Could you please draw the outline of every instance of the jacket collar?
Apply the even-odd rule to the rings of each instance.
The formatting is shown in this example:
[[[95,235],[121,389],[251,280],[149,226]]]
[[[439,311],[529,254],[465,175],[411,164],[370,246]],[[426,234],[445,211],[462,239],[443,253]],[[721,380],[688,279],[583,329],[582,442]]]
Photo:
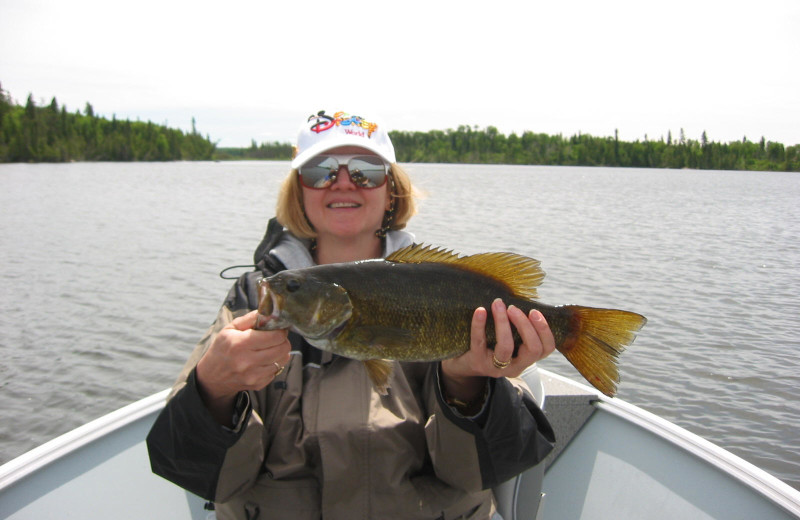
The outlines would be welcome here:
[[[268,257],[276,258],[288,269],[294,269],[313,266],[315,263],[310,252],[310,240],[297,238],[277,222],[277,219],[273,218],[269,222],[265,235],[255,252],[254,260],[257,265],[261,260],[268,261]],[[413,234],[400,230],[388,231],[384,244],[383,258],[402,248],[413,244],[415,238]]]

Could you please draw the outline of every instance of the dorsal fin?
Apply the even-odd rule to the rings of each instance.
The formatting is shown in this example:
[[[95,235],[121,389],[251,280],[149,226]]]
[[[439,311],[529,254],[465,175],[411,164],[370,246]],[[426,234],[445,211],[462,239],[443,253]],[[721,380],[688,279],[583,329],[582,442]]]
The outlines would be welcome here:
[[[536,289],[541,283],[545,275],[538,260],[513,253],[502,252],[484,253],[467,256],[460,256],[452,251],[422,244],[407,246],[393,253],[386,258],[387,261],[398,263],[437,263],[453,265],[494,279],[508,286],[512,293],[521,298],[534,299],[538,297]]]

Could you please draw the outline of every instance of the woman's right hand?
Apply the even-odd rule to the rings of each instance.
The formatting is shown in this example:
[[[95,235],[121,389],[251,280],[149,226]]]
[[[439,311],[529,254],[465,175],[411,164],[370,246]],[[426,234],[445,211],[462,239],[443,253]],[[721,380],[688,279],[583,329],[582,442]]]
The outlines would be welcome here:
[[[252,329],[256,322],[258,311],[254,311],[235,319],[218,333],[209,348],[197,364],[196,377],[201,396],[210,411],[217,421],[224,425],[230,426],[235,397],[240,391],[261,389],[268,385],[289,361],[291,348],[287,330],[261,331]]]

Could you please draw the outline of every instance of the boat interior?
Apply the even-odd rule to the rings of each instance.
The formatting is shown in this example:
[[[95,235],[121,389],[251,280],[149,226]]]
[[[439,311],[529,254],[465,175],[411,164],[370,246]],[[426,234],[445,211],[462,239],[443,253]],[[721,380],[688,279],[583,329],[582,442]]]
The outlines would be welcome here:
[[[544,462],[494,489],[499,513],[503,520],[608,519],[761,519],[800,518],[800,493],[783,482],[726,451],[661,418],[618,399],[605,397],[587,386],[534,367],[523,375],[554,427],[558,444]],[[214,512],[206,509],[204,501],[151,473],[144,440],[167,395],[166,390],[93,421],[0,466],[0,518],[16,519],[49,518],[214,519]]]

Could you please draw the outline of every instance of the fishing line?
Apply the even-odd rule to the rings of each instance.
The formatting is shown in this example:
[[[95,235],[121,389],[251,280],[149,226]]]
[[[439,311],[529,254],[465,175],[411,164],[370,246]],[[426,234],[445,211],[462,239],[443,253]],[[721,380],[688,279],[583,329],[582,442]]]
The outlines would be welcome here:
[[[228,267],[222,270],[219,274],[220,278],[228,280],[235,280],[239,278],[239,276],[226,276],[227,272],[234,269],[245,269],[256,268],[257,266],[253,264],[248,264],[246,265],[236,265]]]

